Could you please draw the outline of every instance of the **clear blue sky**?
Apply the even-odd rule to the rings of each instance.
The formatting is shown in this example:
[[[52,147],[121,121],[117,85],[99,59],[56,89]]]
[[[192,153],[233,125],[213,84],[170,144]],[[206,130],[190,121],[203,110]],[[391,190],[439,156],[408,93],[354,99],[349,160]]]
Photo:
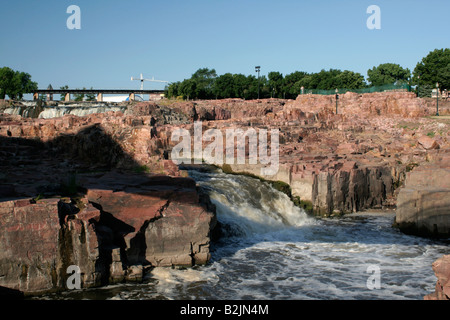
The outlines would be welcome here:
[[[139,88],[139,82],[131,82],[130,78],[141,73],[146,77],[174,82],[188,78],[200,67],[214,68],[218,74],[230,73],[255,74],[254,67],[260,64],[263,76],[272,71],[279,71],[285,75],[294,71],[318,72],[322,69],[333,68],[358,72],[366,76],[369,68],[386,62],[397,63],[412,70],[418,62],[432,50],[450,47],[450,0],[444,0],[271,0],[175,0],[155,1],[133,0],[69,0],[18,0],[14,1],[2,1],[0,11],[0,67],[5,66],[32,74],[33,80],[38,82],[40,88],[46,88],[50,82],[55,89],[66,84],[71,88]],[[70,14],[66,13],[67,7],[73,4],[81,8],[81,30],[70,30],[65,26]],[[381,30],[369,30],[365,23],[370,16],[366,11],[370,5],[378,5],[381,10]],[[164,85],[145,82],[145,89],[161,89]]]

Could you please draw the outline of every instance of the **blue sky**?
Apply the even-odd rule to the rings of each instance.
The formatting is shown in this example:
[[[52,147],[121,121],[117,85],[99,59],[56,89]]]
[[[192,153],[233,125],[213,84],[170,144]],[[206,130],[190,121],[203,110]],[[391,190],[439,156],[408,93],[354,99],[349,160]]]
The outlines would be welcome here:
[[[331,68],[355,71],[367,76],[368,69],[386,62],[397,63],[412,70],[418,62],[432,50],[450,47],[450,0],[320,0],[315,1],[289,0],[193,0],[187,1],[169,0],[163,1],[125,0],[51,0],[47,1],[19,0],[14,1],[2,1],[0,9],[0,65],[30,73],[40,88],[46,88],[50,82],[55,88],[68,84],[70,88],[139,88],[139,83],[129,79],[142,73],[147,77],[173,82],[188,78],[200,67],[214,68],[218,74],[230,73],[255,74],[254,66],[261,65],[261,74],[266,75],[271,71],[279,71],[285,75],[294,71],[316,72]],[[70,15],[65,12],[71,4],[81,7],[81,30],[69,30],[65,24]],[[381,30],[369,30],[365,24],[370,15],[366,11],[370,5],[378,5],[381,10]],[[164,85],[145,82],[145,89],[161,89]]]

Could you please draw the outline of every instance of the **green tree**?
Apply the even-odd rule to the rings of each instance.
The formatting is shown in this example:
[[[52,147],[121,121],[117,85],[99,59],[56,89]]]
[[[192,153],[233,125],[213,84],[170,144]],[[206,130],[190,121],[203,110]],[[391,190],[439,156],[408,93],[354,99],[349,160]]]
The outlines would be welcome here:
[[[439,84],[441,89],[450,89],[450,51],[449,47],[444,49],[436,49],[431,52],[418,63],[415,68],[413,74],[414,84],[419,84],[418,76],[420,76],[420,86],[426,85],[435,88],[437,81]]]
[[[258,81],[257,77],[253,76],[254,75],[250,75],[246,77],[246,83],[243,95],[243,98],[247,100],[252,99],[257,99],[258,95]]]
[[[296,86],[300,87],[300,88],[302,87],[306,89],[316,89],[316,88],[313,83],[313,75],[309,74],[307,74],[300,80],[296,82]]]
[[[406,68],[406,69],[402,67],[398,64],[390,63],[384,63],[367,71],[368,81],[374,86],[379,86],[389,84],[402,84],[406,83],[410,80],[411,74],[410,70]]]
[[[240,98],[244,99],[249,86],[248,82],[248,78],[245,75],[241,74],[234,74],[233,77],[233,92],[231,98]]]
[[[337,88],[353,89],[357,89],[366,87],[364,76],[359,73],[347,70],[342,71],[337,69],[333,69],[325,70],[323,69],[319,72],[310,74],[304,73],[300,73],[295,76],[298,80],[290,87],[290,94],[296,95],[301,92],[301,86],[306,90],[310,89],[327,90],[333,90]]]
[[[5,97],[8,93],[9,92],[11,87],[12,87],[12,80],[14,76],[14,71],[8,67],[4,67],[0,69],[0,99],[5,99]]]
[[[31,76],[27,73],[13,70],[7,67],[0,68],[0,98],[4,99],[7,94],[10,99],[14,100],[18,99],[22,99],[25,93],[31,93],[36,90],[38,87],[36,82],[31,81]]]
[[[183,96],[183,99],[187,99],[188,100],[197,98],[196,97],[196,83],[194,80],[190,79],[186,79],[180,83],[179,88],[179,94]]]
[[[279,72],[269,72],[268,77],[269,81],[269,85],[271,93],[271,96],[275,98],[277,97],[279,98],[283,98],[284,80],[283,75]]]
[[[216,70],[212,69],[204,68],[200,68],[191,76],[191,80],[195,81],[195,97],[199,99],[209,99],[214,96],[213,91],[215,79],[217,78]]]
[[[269,81],[266,77],[265,75],[261,75],[259,80],[260,84],[260,97],[261,99],[270,98],[271,96],[271,89],[269,85]]]
[[[284,77],[284,88],[283,90],[286,94],[286,98],[291,99],[295,99],[301,91],[301,87],[300,82],[304,77],[308,75],[308,73],[301,71],[296,71],[290,74],[289,74]]]
[[[329,70],[322,70],[318,73],[312,75],[313,77],[312,82],[314,86],[315,84],[315,89],[324,90],[331,90],[337,88],[339,88],[341,85],[338,78],[337,77],[343,72],[337,69],[331,69]]]
[[[79,94],[74,94],[74,101],[80,102],[78,101],[83,101],[85,96],[84,93],[77,93]],[[85,88],[82,89],[85,90]],[[80,89],[75,89],[78,90]]]
[[[165,97],[169,99],[171,98],[175,98],[179,96],[179,90],[180,82],[178,81],[179,82],[170,83],[165,89]]]
[[[357,89],[364,88],[366,85],[365,81],[364,76],[359,73],[358,73],[351,71],[346,70],[337,75],[336,77],[338,85],[337,88],[353,89]]]
[[[235,92],[234,89],[234,82],[233,75],[230,73],[226,73],[216,78],[215,82],[214,93],[217,98],[221,99],[234,97]]]
[[[86,101],[96,101],[96,97],[95,93],[87,93],[86,96]],[[92,86],[91,89],[92,90],[93,90]]]

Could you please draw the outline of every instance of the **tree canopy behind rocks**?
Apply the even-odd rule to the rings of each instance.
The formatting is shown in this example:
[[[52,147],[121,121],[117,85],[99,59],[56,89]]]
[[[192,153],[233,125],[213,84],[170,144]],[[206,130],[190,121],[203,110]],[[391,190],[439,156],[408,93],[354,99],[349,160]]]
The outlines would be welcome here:
[[[215,98],[219,99],[232,98],[255,99],[259,96],[261,98],[282,98],[295,99],[300,92],[302,87],[309,89],[333,90],[337,88],[357,89],[366,87],[364,76],[358,73],[347,70],[343,71],[335,69],[323,70],[317,73],[309,73],[302,71],[296,71],[285,76],[281,72],[273,71],[268,73],[268,78],[263,75],[258,78],[253,75],[249,75],[226,73],[218,77],[214,69],[201,68],[194,73],[190,78],[182,81],[172,83],[166,87],[166,97],[171,98],[181,97],[184,99],[208,99]]]
[[[450,51],[449,47],[444,49],[436,49],[432,51],[419,62],[416,66],[413,73],[414,77],[414,84],[427,85],[434,88],[437,82],[439,83],[440,89],[450,89]],[[418,76],[420,76],[420,81],[418,77]]]
[[[374,86],[380,86],[388,84],[402,84],[407,83],[410,79],[411,73],[409,69],[401,67],[399,64],[389,63],[383,63],[378,66],[368,70],[367,72],[368,76],[368,81]]]
[[[306,90],[325,90],[346,89],[350,90],[363,89],[369,86],[400,85],[406,84],[417,85],[419,81],[418,77],[420,74],[420,87],[434,87],[438,81],[441,89],[450,89],[450,49],[437,49],[431,52],[419,62],[414,70],[413,78],[411,80],[411,70],[394,63],[384,63],[367,70],[367,83],[364,76],[360,73],[348,70],[331,69],[310,73],[302,71],[297,71],[284,75],[277,71],[268,72],[267,76],[260,76],[226,73],[218,76],[214,69],[200,68],[188,79],[169,84],[166,88],[166,97],[171,98],[181,97],[185,99],[209,99],[240,98],[244,99],[269,98],[278,98],[295,99],[301,92],[302,87]]]
[[[13,100],[22,99],[25,93],[30,93],[38,88],[37,83],[32,81],[31,80],[31,76],[27,73],[13,70],[8,67],[0,68],[0,99],[5,99],[6,95]]]

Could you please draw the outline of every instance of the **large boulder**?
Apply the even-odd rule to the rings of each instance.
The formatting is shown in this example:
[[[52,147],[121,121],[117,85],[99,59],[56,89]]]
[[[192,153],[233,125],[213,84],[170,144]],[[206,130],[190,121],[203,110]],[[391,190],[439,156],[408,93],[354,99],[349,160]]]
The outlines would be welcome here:
[[[202,200],[197,192],[195,182],[189,178],[175,178],[167,176],[157,176],[150,178],[140,175],[129,175],[125,176],[112,172],[100,179],[96,179],[91,183],[86,183],[88,200],[101,208],[104,224],[108,226],[116,236],[115,245],[125,250],[127,262],[131,264],[149,264],[153,266],[191,266],[208,262],[210,258],[209,246],[210,242],[210,234],[216,223],[215,215],[200,204]],[[114,184],[114,191],[109,186],[110,181],[121,181]]]
[[[25,292],[36,292],[50,290],[56,286],[58,269],[59,242],[58,241],[60,226],[58,214],[58,199],[47,199],[34,202],[30,198],[0,202],[0,286]]]
[[[392,194],[394,190],[393,185],[393,179],[390,168],[385,166],[359,166],[354,162],[344,162],[343,164],[339,164],[335,170],[322,171],[315,175],[312,191],[312,202],[316,212],[321,214],[340,213],[349,213],[371,208],[381,208],[385,203],[388,196]]]
[[[437,160],[438,161],[422,166],[416,168],[406,174],[405,185],[400,191],[397,198],[397,202],[396,223],[403,232],[413,234],[425,236],[448,237],[450,234],[450,156],[445,154]]]
[[[86,288],[124,281],[139,281],[143,276],[144,269],[159,266],[190,266],[207,263],[210,258],[210,234],[216,223],[216,218],[207,199],[201,197],[192,178],[186,178],[113,171],[105,174],[86,174],[79,177],[78,182],[87,195],[72,197],[56,197],[48,199],[25,199],[0,201],[0,287],[12,289],[31,294],[67,289],[67,281],[72,274],[67,272],[72,265],[80,269],[81,287]]]
[[[433,263],[432,266],[433,269],[437,278],[437,280],[434,292],[425,296],[424,299],[427,300],[450,300],[450,255],[444,255]]]

